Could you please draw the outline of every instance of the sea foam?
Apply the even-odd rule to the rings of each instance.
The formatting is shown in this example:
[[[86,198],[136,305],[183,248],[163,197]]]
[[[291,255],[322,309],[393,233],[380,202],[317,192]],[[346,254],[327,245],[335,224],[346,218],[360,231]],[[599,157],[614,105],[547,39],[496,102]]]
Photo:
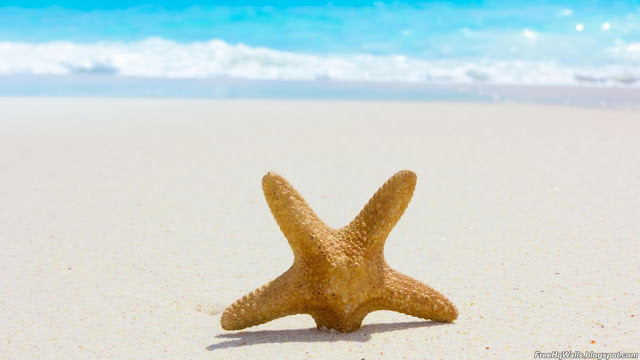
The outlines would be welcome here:
[[[60,41],[40,43],[12,42],[0,42],[0,75],[58,75],[93,74],[131,77],[200,79],[205,78],[231,78],[265,80],[370,81],[379,82],[458,83],[516,84],[537,85],[605,85],[640,86],[640,43],[617,42],[607,50],[614,61],[608,64],[583,66],[568,65],[553,61],[531,61],[520,59],[426,59],[401,55],[347,54],[318,54],[281,51],[263,47],[252,47],[241,44],[230,44],[218,39],[202,42],[181,43],[159,38],[150,38],[142,41],[83,43]]]

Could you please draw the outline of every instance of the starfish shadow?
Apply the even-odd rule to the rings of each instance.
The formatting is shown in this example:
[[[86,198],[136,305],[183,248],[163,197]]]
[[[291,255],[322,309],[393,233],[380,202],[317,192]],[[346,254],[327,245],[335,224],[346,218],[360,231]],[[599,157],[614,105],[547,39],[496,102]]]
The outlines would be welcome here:
[[[211,351],[233,347],[255,345],[269,343],[296,343],[327,342],[350,341],[365,342],[370,340],[371,334],[416,328],[423,328],[450,324],[431,321],[413,321],[409,322],[384,323],[380,324],[367,324],[357,331],[350,333],[343,334],[320,331],[315,328],[311,328],[295,330],[272,330],[246,331],[216,335],[216,338],[232,339],[207,346],[207,350]]]

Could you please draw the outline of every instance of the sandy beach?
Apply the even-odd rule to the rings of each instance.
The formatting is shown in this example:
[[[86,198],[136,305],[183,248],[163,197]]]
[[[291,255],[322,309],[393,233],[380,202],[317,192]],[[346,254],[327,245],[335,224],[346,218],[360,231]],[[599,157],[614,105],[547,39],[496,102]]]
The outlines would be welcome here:
[[[550,106],[449,103],[128,99],[0,98],[0,310],[0,358],[7,359],[412,359],[534,358],[535,351],[640,352],[640,112]],[[360,330],[345,335],[318,331],[311,317],[300,314],[241,331],[229,332],[220,328],[220,313],[233,301],[286,271],[294,257],[263,199],[261,177],[270,170],[287,177],[326,223],[337,228],[351,221],[382,183],[401,169],[411,169],[419,176],[412,202],[386,242],[385,255],[390,266],[439,290],[456,305],[461,315],[453,324],[440,324],[385,311],[369,314]]]

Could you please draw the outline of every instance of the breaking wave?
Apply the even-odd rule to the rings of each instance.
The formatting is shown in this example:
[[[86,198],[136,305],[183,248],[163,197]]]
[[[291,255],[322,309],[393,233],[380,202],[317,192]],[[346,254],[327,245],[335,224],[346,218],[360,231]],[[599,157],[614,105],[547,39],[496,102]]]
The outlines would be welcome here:
[[[180,43],[159,38],[151,38],[142,41],[125,42],[78,43],[63,41],[42,43],[0,42],[0,75],[70,75],[75,74],[113,76],[164,78],[235,78],[265,80],[293,80],[458,83],[516,84],[539,85],[605,85],[640,86],[640,43],[616,42],[607,52],[611,60],[608,64],[583,66],[567,65],[552,61],[503,60],[495,59],[423,59],[401,55],[339,54],[317,54],[280,51],[262,47],[252,47],[241,44],[230,44],[221,40],[212,40],[204,42]]]

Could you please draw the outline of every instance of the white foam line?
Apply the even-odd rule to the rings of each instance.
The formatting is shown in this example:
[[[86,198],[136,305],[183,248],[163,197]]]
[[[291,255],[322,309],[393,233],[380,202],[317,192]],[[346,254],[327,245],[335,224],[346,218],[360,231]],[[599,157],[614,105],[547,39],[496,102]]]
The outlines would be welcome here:
[[[546,62],[517,60],[475,59],[471,60],[428,60],[396,55],[381,56],[366,54],[340,55],[321,55],[280,51],[262,47],[252,47],[241,44],[233,45],[220,40],[212,40],[204,42],[179,43],[159,38],[152,38],[137,42],[106,42],[85,44],[64,41],[40,43],[0,42],[0,75],[13,75],[18,74],[43,75],[94,74],[160,78],[202,78],[225,77],[266,80],[339,80],[343,81],[473,83],[541,85],[622,85],[639,86],[640,80],[640,43],[616,43],[609,51],[612,57],[625,60],[604,66],[576,67],[561,64],[551,61]]]

